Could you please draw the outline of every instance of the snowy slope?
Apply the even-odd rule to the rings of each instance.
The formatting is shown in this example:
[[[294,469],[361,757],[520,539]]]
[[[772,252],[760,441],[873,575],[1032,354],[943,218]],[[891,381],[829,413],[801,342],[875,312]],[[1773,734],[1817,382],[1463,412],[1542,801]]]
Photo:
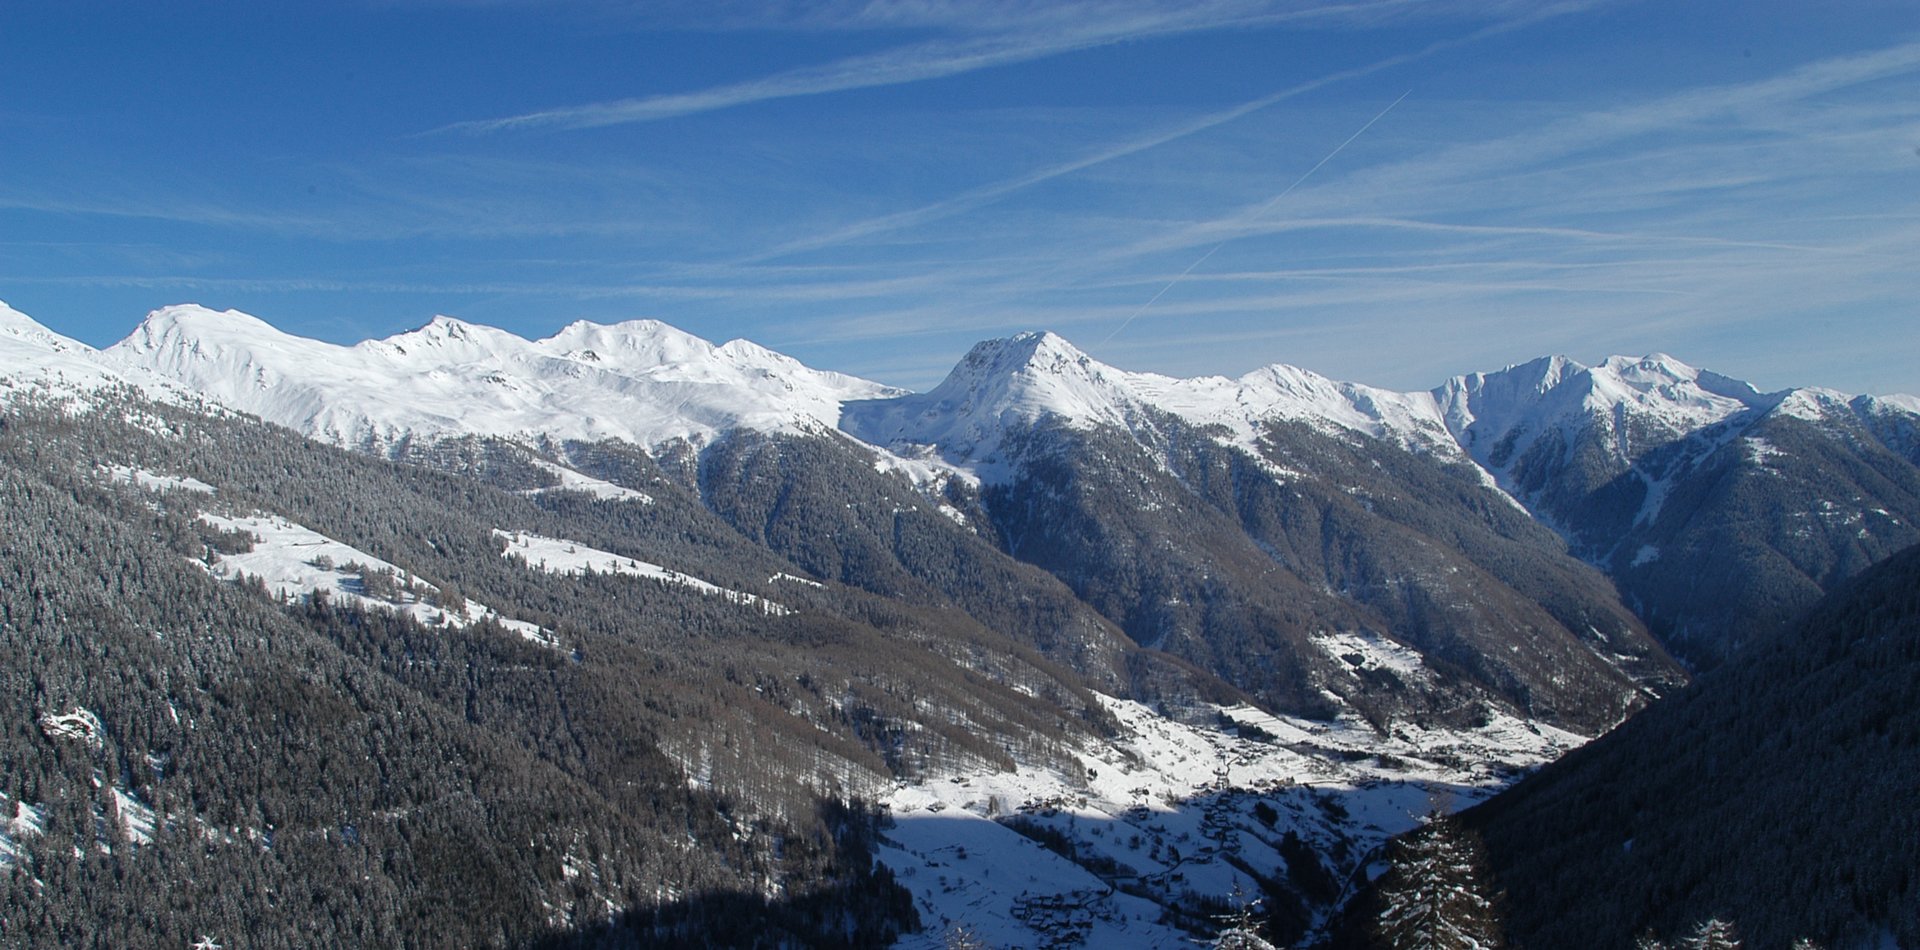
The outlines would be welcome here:
[[[1559,355],[1489,373],[1459,376],[1432,391],[1446,426],[1464,450],[1505,488],[1540,514],[1557,520],[1568,516],[1541,494],[1567,488],[1561,469],[1570,464],[1586,464],[1591,470],[1575,477],[1597,480],[1628,470],[1647,487],[1647,497],[1633,523],[1651,523],[1675,484],[1715,451],[1769,418],[1791,418],[1818,424],[1864,423],[1894,449],[1920,462],[1920,440],[1910,436],[1920,424],[1920,401],[1910,396],[1852,396],[1821,388],[1797,388],[1763,394],[1749,383],[1696,368],[1662,353],[1638,359],[1616,356],[1590,367]],[[1643,467],[1653,450],[1677,445],[1662,468]],[[1591,453],[1583,462],[1573,458],[1575,449]]]
[[[749,607],[770,616],[783,616],[793,613],[792,609],[752,594],[726,588],[670,568],[593,548],[582,543],[565,539],[551,538],[525,532],[511,532],[495,529],[493,534],[506,545],[502,555],[533,570],[564,575],[591,573],[645,578],[672,585],[687,587],[704,594]]]
[[[1469,457],[1509,486],[1507,465],[1548,433],[1572,434],[1596,419],[1611,420],[1619,438],[1669,441],[1752,409],[1811,419],[1848,414],[1897,428],[1920,416],[1920,401],[1912,397],[1856,397],[1811,388],[1763,394],[1747,383],[1697,369],[1665,355],[1610,358],[1592,367],[1561,356],[1450,380],[1431,391],[1403,393],[1334,380],[1279,363],[1238,377],[1179,378],[1124,371],[1098,362],[1050,332],[980,342],[930,393],[914,394],[811,367],[741,339],[718,346],[651,319],[603,326],[579,321],[540,341],[442,316],[416,330],[348,347],[292,336],[244,313],[181,304],[156,310],[126,339],[102,352],[63,338],[0,304],[0,354],[10,368],[0,386],[49,377],[98,385],[127,378],[148,389],[161,377],[218,402],[337,444],[379,450],[411,437],[485,436],[595,440],[618,438],[649,447],[683,439],[700,445],[735,427],[782,433],[841,431],[898,455],[895,466],[926,483],[944,470],[991,482],[1011,477],[1001,443],[1007,432],[1049,416],[1079,427],[1110,426],[1142,432],[1162,413],[1219,432],[1225,441],[1252,448],[1270,421],[1301,421],[1329,432],[1360,434],[1449,458]]]
[[[1111,426],[1140,432],[1152,426],[1153,413],[1167,413],[1194,425],[1221,427],[1227,442],[1252,448],[1270,421],[1304,422],[1326,431],[1355,433],[1448,458],[1471,458],[1507,487],[1510,465],[1543,438],[1557,436],[1568,444],[1601,421],[1621,458],[1700,431],[1746,411],[1812,420],[1855,416],[1893,426],[1920,418],[1920,400],[1910,396],[1856,397],[1812,387],[1764,394],[1748,383],[1690,366],[1665,354],[1611,357],[1592,367],[1559,355],[1496,371],[1459,376],[1428,392],[1397,392],[1336,380],[1280,363],[1238,377],[1175,378],[1120,370],[1094,360],[1053,333],[1029,333],[976,345],[938,387],[926,393],[849,404],[840,421],[845,431],[906,458],[936,459],[977,479],[1001,481],[1013,476],[1001,442],[1008,432],[1049,416],[1077,427]]]
[[[250,550],[217,555],[210,564],[199,564],[215,577],[236,581],[257,577],[269,593],[282,600],[309,597],[323,591],[336,603],[349,603],[361,608],[402,614],[424,625],[458,629],[490,620],[532,642],[548,646],[559,645],[551,633],[534,624],[509,618],[483,604],[462,597],[450,602],[439,588],[413,577],[398,566],[276,515],[256,512],[235,517],[202,511],[197,519],[219,530],[251,536]],[[364,583],[368,574],[384,574],[394,579],[392,592],[376,597]]]
[[[896,391],[842,374],[817,371],[742,340],[717,346],[652,320],[608,326],[578,322],[543,340],[528,341],[505,331],[441,317],[414,331],[347,347],[291,336],[248,314],[184,305],[157,309],[126,339],[104,351],[115,365],[144,368],[179,381],[221,402],[324,440],[353,447],[383,448],[406,438],[472,435],[594,440],[618,438],[650,447],[681,438],[700,443],[734,427],[784,432],[830,430],[844,400],[887,396]]]
[[[1615,356],[1592,368],[1559,355],[1493,372],[1455,377],[1432,392],[1447,427],[1474,459],[1500,475],[1512,459],[1523,457],[1535,442],[1551,434],[1567,435],[1589,427],[1598,418],[1621,432],[1616,450],[1625,458],[1647,447],[1632,444],[1625,423],[1630,416],[1638,438],[1665,442],[1707,427],[1744,411],[1780,402],[1784,394],[1764,395],[1747,383],[1700,370],[1660,353],[1637,359]]]
[[[0,405],[23,393],[69,396],[105,387],[130,386],[157,401],[180,403],[193,400],[178,387],[144,371],[115,369],[95,348],[53,332],[26,315],[0,301]]]
[[[995,482],[1010,476],[1001,442],[1008,431],[1049,416],[1079,427],[1112,426],[1136,430],[1152,426],[1152,413],[1170,414],[1198,426],[1222,426],[1233,443],[1252,447],[1269,421],[1301,421],[1329,430],[1355,432],[1449,455],[1457,452],[1430,393],[1400,393],[1337,382],[1299,368],[1275,364],[1236,379],[1217,377],[1178,378],[1119,370],[1094,360],[1053,333],[1031,333],[977,344],[937,388],[923,394],[849,405],[840,425],[855,436],[907,457],[924,457],[930,445],[945,462],[977,478]]]

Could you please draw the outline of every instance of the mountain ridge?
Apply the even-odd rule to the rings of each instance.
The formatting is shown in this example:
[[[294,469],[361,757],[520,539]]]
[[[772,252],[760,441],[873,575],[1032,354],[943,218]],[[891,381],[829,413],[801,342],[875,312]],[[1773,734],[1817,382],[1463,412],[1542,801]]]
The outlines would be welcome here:
[[[982,401],[1029,419],[1048,414],[1108,424],[1123,423],[1128,407],[1149,406],[1202,425],[1225,424],[1241,442],[1257,437],[1250,420],[1304,419],[1440,451],[1457,450],[1486,465],[1484,447],[1517,424],[1538,425],[1540,413],[1517,413],[1520,396],[1553,397],[1548,408],[1559,416],[1578,408],[1608,412],[1628,402],[1652,410],[1676,432],[1698,430],[1743,409],[1764,408],[1805,417],[1835,411],[1843,401],[1859,413],[1920,414],[1920,396],[1897,394],[1850,395],[1815,386],[1762,392],[1750,383],[1686,364],[1660,352],[1640,357],[1613,355],[1591,366],[1560,354],[1451,378],[1428,390],[1397,391],[1334,379],[1281,362],[1235,376],[1177,377],[1121,370],[1094,359],[1052,331],[1033,331],[978,343],[932,391],[915,393],[841,373],[814,369],[791,357],[740,338],[717,345],[652,318],[600,324],[580,319],[539,340],[442,314],[412,330],[343,347],[286,333],[250,313],[181,304],[155,309],[125,339],[99,350],[60,335],[1,302],[0,333],[27,344],[95,359],[110,370],[143,369],[186,383],[213,378],[188,357],[222,345],[334,359],[356,352],[421,363],[428,352],[447,354],[436,368],[471,365],[478,357],[503,353],[524,362],[542,357],[579,365],[582,372],[600,364],[657,382],[739,384],[758,373],[781,380],[783,393],[802,400],[836,399],[859,406],[844,430],[880,445],[911,436],[895,410],[885,425],[875,404],[902,399],[922,417],[935,408],[980,410]],[[779,427],[748,408],[720,406],[715,411],[749,427]],[[839,424],[839,413],[809,406],[812,419]],[[456,432],[431,429],[420,434],[518,435],[521,431]],[[282,409],[260,414],[288,425],[298,415]],[[258,360],[241,365],[284,373],[292,368]],[[1576,402],[1561,391],[1572,381],[1587,387]],[[727,425],[713,420],[706,437]]]
[[[734,432],[842,439],[882,470],[901,474],[959,524],[997,536],[1009,555],[1031,525],[978,499],[1021,484],[1050,441],[1097,430],[1121,433],[1121,443],[1079,442],[1175,477],[1156,491],[1268,524],[1287,503],[1281,495],[1258,502],[1201,501],[1189,476],[1289,483],[1314,474],[1289,458],[1329,460],[1343,450],[1303,443],[1322,438],[1466,466],[1498,497],[1559,534],[1575,556],[1604,570],[1661,639],[1711,666],[1757,617],[1778,624],[1837,579],[1920,537],[1920,398],[1848,395],[1814,387],[1762,392],[1752,385],[1660,354],[1609,357],[1592,366],[1561,355],[1452,378],[1427,391],[1399,392],[1334,380],[1281,363],[1238,376],[1180,378],[1115,369],[1044,330],[978,343],[933,390],[916,394],[807,365],[744,339],[717,345],[653,319],[602,325],[579,320],[538,341],[443,315],[404,333],[345,347],[286,334],[252,315],[181,304],[154,311],[128,338],[101,351],[61,338],[13,310],[0,343],[29,351],[21,366],[61,366],[66,378],[130,379],[143,388],[182,390],[341,446],[396,456],[445,439],[500,438],[526,445],[628,442],[697,480],[699,456]],[[1732,584],[1759,577],[1707,609],[1670,579],[1683,566]],[[1755,540],[1736,525],[1769,507],[1825,525],[1807,541],[1787,525]],[[1350,465],[1339,489],[1360,499],[1438,478],[1403,470],[1391,486]],[[1203,441],[1239,455],[1251,463],[1196,462]],[[1729,544],[1742,553],[1729,570],[1712,559]],[[1172,532],[1172,522],[1137,522],[1132,531]],[[1858,539],[1838,529],[1858,521]]]

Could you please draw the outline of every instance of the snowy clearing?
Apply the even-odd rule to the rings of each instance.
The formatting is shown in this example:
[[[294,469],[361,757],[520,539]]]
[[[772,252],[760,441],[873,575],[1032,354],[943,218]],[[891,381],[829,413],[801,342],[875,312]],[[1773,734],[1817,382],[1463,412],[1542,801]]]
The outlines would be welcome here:
[[[654,504],[653,497],[645,493],[596,478],[542,459],[531,459],[532,464],[556,476],[560,483],[553,487],[529,490],[524,494],[535,495],[552,491],[574,491],[586,493],[599,500],[632,501],[642,504]]]
[[[178,490],[210,495],[217,493],[215,487],[192,477],[159,474],[126,466],[115,465],[111,466],[99,466],[99,470],[116,482],[133,485],[154,492]]]
[[[117,814],[128,839],[135,845],[145,846],[153,843],[155,827],[155,815],[153,809],[139,800],[134,794],[116,786],[112,791]]]
[[[1417,651],[1379,635],[1368,632],[1319,632],[1311,635],[1310,640],[1328,656],[1360,669],[1386,669],[1409,681],[1424,681],[1427,677],[1423,659]]]
[[[503,557],[521,560],[529,569],[558,574],[596,573],[635,576],[686,587],[742,605],[756,608],[769,615],[782,616],[793,613],[792,609],[755,595],[721,587],[704,580],[655,564],[596,549],[577,542],[525,533],[494,529],[493,535],[506,541]]]
[[[195,561],[216,577],[229,580],[258,576],[272,595],[282,599],[307,597],[324,590],[335,602],[403,614],[425,625],[461,629],[489,619],[531,641],[548,646],[559,645],[551,633],[534,624],[508,618],[487,606],[462,597],[451,604],[438,587],[419,580],[392,564],[276,515],[256,513],[245,517],[229,517],[201,512],[198,520],[219,529],[244,533],[254,538],[252,551],[214,556],[211,564]]]

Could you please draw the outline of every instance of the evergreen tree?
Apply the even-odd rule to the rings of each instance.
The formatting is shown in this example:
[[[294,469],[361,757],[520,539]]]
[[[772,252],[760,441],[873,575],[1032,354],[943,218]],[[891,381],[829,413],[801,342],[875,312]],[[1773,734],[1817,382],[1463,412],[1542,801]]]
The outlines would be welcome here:
[[[1491,950],[1505,946],[1494,894],[1486,884],[1484,849],[1477,836],[1451,816],[1434,813],[1424,829],[1397,840],[1392,865],[1378,889],[1380,910],[1373,927],[1377,945],[1394,950]]]
[[[1733,923],[1714,917],[1700,923],[1685,943],[1687,950],[1738,950],[1742,944]]]
[[[1217,936],[1211,946],[1215,950],[1276,950],[1275,945],[1260,936],[1257,925],[1252,918],[1251,912],[1244,908]]]

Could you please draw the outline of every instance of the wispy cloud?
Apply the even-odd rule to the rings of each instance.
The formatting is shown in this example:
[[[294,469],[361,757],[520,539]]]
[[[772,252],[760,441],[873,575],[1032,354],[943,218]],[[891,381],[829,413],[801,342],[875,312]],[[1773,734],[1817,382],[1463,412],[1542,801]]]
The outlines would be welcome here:
[[[1533,8],[1462,36],[1436,41],[1416,50],[1324,75],[1236,105],[1188,119],[1025,174],[983,185],[920,207],[857,221],[813,237],[790,241],[750,257],[750,261],[766,260],[841,244],[884,233],[922,225],[981,207],[1044,183],[1194,136],[1295,98],[1336,84],[1379,73],[1493,37],[1596,6],[1597,2],[1564,2]]]
[[[1807,252],[1826,250],[1816,243],[1767,241],[1713,234],[1690,234],[1643,226],[1630,232],[1546,224],[1431,220],[1440,213],[1480,212],[1502,205],[1523,209],[1535,219],[1589,196],[1597,183],[1613,190],[1591,204],[1619,208],[1634,195],[1671,194],[1690,188],[1749,186],[1774,183],[1806,172],[1804,148],[1774,164],[1755,163],[1752,142],[1699,142],[1700,124],[1715,118],[1777,120],[1778,108],[1920,70],[1920,43],[1907,43],[1880,50],[1816,62],[1765,80],[1688,92],[1641,104],[1590,112],[1493,139],[1452,146],[1415,158],[1364,167],[1293,195],[1284,208],[1265,197],[1232,212],[1104,250],[1096,261],[1100,267],[1178,249],[1207,247],[1225,238],[1326,228],[1362,227],[1586,240],[1764,247]],[[1594,176],[1566,164],[1579,156],[1625,147],[1640,139],[1663,142],[1656,150],[1631,148],[1608,159],[1621,168],[1614,176]],[[1685,165],[1648,176],[1645,163],[1663,157]],[[1883,128],[1889,117],[1883,112],[1859,115],[1867,125]],[[1356,205],[1399,213],[1354,214]],[[1715,158],[1747,158],[1746,162],[1715,165]]]
[[[427,132],[485,133],[533,129],[579,129],[654,121],[767,101],[926,81],[1145,38],[1223,29],[1270,26],[1285,23],[1332,23],[1360,20],[1378,21],[1415,11],[1443,9],[1450,15],[1466,15],[1458,5],[1417,3],[1413,0],[1384,0],[1339,4],[1280,4],[1258,0],[1216,0],[1200,3],[1162,2],[1131,4],[1007,5],[987,6],[944,4],[866,4],[855,17],[835,16],[833,24],[972,27],[968,35],[910,44],[763,77],[691,91],[660,94],[554,108],[511,116],[454,123]],[[1507,5],[1528,7],[1526,14],[1507,16],[1506,23],[1516,24],[1595,5],[1599,0]],[[1248,112],[1307,90],[1299,89],[1245,107]],[[1382,64],[1356,71],[1356,75],[1387,67]],[[1403,62],[1432,51],[1394,58]]]

